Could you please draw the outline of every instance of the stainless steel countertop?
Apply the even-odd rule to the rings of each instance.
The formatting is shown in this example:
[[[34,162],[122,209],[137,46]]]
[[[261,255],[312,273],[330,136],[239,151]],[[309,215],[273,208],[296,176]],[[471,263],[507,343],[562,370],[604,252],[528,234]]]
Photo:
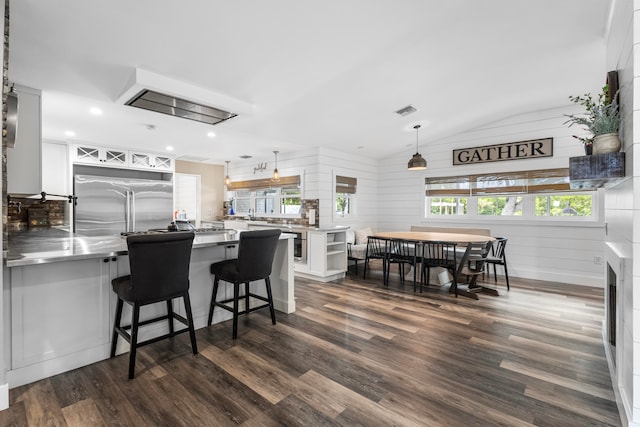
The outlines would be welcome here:
[[[118,256],[128,254],[126,239],[118,235],[92,236],[83,236],[55,229],[13,232],[9,236],[7,253],[5,259],[5,266],[12,267],[75,260]],[[194,241],[193,248],[233,244],[238,242],[238,237],[241,230],[231,230],[208,233],[196,233]],[[292,234],[283,233],[281,239],[295,238]]]

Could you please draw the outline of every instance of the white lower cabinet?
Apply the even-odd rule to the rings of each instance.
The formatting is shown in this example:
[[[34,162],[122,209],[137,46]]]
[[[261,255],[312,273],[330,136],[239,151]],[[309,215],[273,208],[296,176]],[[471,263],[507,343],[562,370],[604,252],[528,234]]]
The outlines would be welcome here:
[[[53,375],[73,367],[84,366],[87,360],[95,360],[96,356],[104,354],[110,339],[110,280],[117,272],[117,262],[107,258],[82,260],[11,268],[10,274],[11,288],[11,369],[9,373],[10,381],[22,384],[35,380],[41,373],[28,368],[32,364],[44,363],[38,370]]]
[[[346,231],[310,231],[307,235],[307,264],[305,268],[296,268],[296,272],[303,276],[309,276],[321,281],[329,281],[344,277],[347,267]]]

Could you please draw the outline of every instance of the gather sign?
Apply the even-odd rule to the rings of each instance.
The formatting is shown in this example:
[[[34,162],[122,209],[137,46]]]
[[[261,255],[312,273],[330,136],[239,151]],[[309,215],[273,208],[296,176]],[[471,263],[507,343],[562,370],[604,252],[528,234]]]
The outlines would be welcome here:
[[[453,150],[453,165],[459,165],[508,160],[526,159],[542,157],[549,157],[553,156],[553,138],[540,139],[493,145]]]

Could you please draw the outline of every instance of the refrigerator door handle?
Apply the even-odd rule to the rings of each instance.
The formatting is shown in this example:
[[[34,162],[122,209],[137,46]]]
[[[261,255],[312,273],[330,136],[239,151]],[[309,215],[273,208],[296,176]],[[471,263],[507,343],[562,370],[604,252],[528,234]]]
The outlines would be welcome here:
[[[131,199],[129,190],[126,191],[125,209],[126,227],[126,231],[129,232],[133,231],[131,228],[131,208],[130,210],[131,203],[130,199]]]
[[[136,208],[135,195],[135,191],[130,191],[131,195],[131,217],[132,227],[131,231],[136,231]]]

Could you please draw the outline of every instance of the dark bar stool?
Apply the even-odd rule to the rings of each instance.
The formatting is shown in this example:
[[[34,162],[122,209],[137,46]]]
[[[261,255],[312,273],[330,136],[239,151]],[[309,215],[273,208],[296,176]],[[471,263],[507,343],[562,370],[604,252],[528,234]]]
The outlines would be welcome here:
[[[130,343],[129,379],[134,379],[136,351],[139,347],[172,337],[183,332],[189,332],[193,354],[198,354],[189,295],[189,264],[194,236],[194,232],[165,233],[127,236],[127,241],[131,274],[112,280],[112,287],[118,297],[111,346],[110,356],[115,357],[118,334]],[[169,333],[138,343],[138,327],[163,320],[168,320]],[[139,322],[140,306],[166,301],[168,314]],[[124,301],[132,306],[132,320],[130,325],[120,326]],[[187,318],[173,312],[172,299],[183,297]],[[176,319],[188,327],[175,332],[173,319]]]
[[[237,258],[218,262],[211,265],[210,271],[213,276],[213,289],[208,319],[208,326],[212,323],[214,307],[222,308],[233,313],[233,327],[232,338],[237,339],[237,326],[239,314],[246,314],[266,307],[270,309],[272,324],[276,324],[275,312],[273,302],[270,279],[273,261],[281,230],[276,229],[272,230],[245,231],[240,233]],[[220,280],[234,284],[234,293],[233,298],[217,301],[217,293]],[[250,281],[265,280],[267,297],[250,292]],[[244,302],[244,309],[239,312],[239,289],[240,283],[245,283]],[[267,303],[250,307],[250,298],[258,299]],[[227,304],[232,303],[232,308]]]

